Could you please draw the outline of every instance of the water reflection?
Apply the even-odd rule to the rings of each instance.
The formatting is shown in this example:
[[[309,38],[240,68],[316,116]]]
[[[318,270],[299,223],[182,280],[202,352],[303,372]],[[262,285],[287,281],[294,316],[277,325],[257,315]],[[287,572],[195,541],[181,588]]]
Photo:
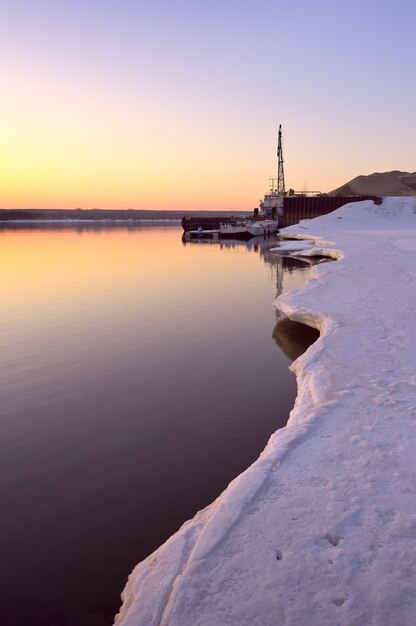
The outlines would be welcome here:
[[[122,230],[125,232],[134,232],[140,229],[163,228],[178,228],[178,220],[162,220],[158,221],[152,220],[121,220],[112,220],[87,220],[73,221],[69,220],[63,221],[54,220],[46,221],[39,220],[33,221],[0,221],[0,233],[14,232],[18,231],[29,232],[36,232],[53,231],[58,232],[69,231],[77,233],[107,233],[117,230]]]
[[[278,240],[276,236],[265,237],[261,236],[245,241],[233,239],[222,239],[204,238],[192,239],[182,238],[183,246],[202,247],[217,247],[223,250],[231,250],[242,249],[259,255],[270,270],[272,279],[276,286],[276,298],[285,291],[284,282],[292,273],[297,277],[299,270],[303,270],[323,261],[324,257],[302,257],[278,255],[270,251],[277,246]],[[285,318],[281,319],[281,312],[275,311],[278,320],[273,330],[272,336],[278,346],[291,361],[295,360],[305,352],[319,337],[319,331],[304,324]]]
[[[286,356],[292,361],[296,360],[300,356],[319,338],[319,331],[299,322],[293,321],[286,317],[282,317],[281,313],[277,311],[278,320],[273,330],[272,336],[276,343]],[[283,279],[286,274],[308,268],[323,261],[313,257],[278,256],[276,268],[277,295],[283,294]],[[272,256],[276,259],[276,255]]]
[[[293,321],[288,318],[279,319],[274,328],[272,336],[276,343],[282,350],[287,357],[293,361],[303,354],[319,337],[320,334],[318,330],[301,323]]]
[[[316,259],[305,258],[290,256],[277,255],[270,250],[277,247],[278,241],[277,236],[271,236],[261,236],[253,237],[249,240],[200,238],[196,239],[190,239],[183,237],[182,242],[183,246],[194,248],[215,248],[226,251],[238,251],[239,250],[258,255],[263,259],[264,263],[269,269],[271,274],[271,278],[276,285],[276,298],[285,291],[284,280],[293,273],[294,277],[299,277],[299,270],[304,270],[316,264]],[[296,281],[293,287],[301,286],[301,282]]]
[[[232,239],[234,238],[227,239],[223,238],[221,239],[209,237],[201,237],[190,239],[184,236],[182,238],[182,244],[185,246],[205,246],[210,245],[217,246],[221,249],[229,249],[244,248],[257,252],[260,247],[262,248],[267,247],[269,248],[276,247],[278,240],[275,235],[269,235],[267,236],[255,236],[248,240]]]
[[[1,226],[0,277],[2,285],[0,385],[2,396],[0,456],[3,462],[0,477],[4,514],[0,520],[0,550],[2,557],[3,622],[10,624],[76,626],[109,625],[120,604],[119,595],[133,566],[169,537],[186,520],[215,499],[228,483],[256,459],[273,431],[285,425],[296,394],[296,382],[284,353],[277,349],[270,335],[276,322],[275,297],[286,290],[301,287],[308,275],[307,264],[292,258],[277,258],[271,251],[276,239],[181,244],[181,226],[128,226],[51,223]]]

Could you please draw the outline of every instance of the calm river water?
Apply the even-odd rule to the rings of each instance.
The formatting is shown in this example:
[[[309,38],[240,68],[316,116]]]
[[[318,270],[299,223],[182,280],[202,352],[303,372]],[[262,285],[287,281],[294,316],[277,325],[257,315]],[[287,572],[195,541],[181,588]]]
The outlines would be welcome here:
[[[182,243],[180,227],[28,227],[0,228],[1,307],[0,311],[1,467],[0,478],[2,513],[0,518],[1,590],[1,622],[10,626],[109,626],[120,605],[120,595],[130,570],[199,510],[211,502],[231,480],[256,459],[273,431],[285,424],[296,394],[296,382],[288,368],[290,361],[276,344],[277,313],[272,304],[278,292],[302,285],[309,271],[300,263],[279,260],[267,251],[276,241],[245,244]]]

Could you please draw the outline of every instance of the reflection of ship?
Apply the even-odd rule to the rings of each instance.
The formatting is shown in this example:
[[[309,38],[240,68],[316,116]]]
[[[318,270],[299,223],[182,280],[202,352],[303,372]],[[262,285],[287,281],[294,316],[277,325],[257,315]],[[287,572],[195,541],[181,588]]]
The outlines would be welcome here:
[[[272,261],[276,262],[276,256],[269,252],[270,248],[276,247],[277,239],[275,236],[253,236],[248,240],[237,238],[223,238],[207,236],[203,230],[200,237],[196,237],[190,238],[185,235],[181,238],[184,245],[211,245],[218,246],[221,248],[245,248],[250,251],[252,250],[256,252],[260,251],[261,256],[264,250],[267,250],[268,255]]]
[[[269,237],[257,236],[246,241],[237,239],[214,239],[210,237],[190,239],[186,237],[181,238],[185,247],[206,246],[217,247],[221,249],[237,249],[251,253],[258,254],[267,267],[276,286],[276,297],[283,293],[285,287],[290,288],[291,275],[295,276],[300,270],[304,272],[308,270],[311,264],[316,264],[313,260],[296,258],[287,256],[278,256],[269,251],[276,246],[277,237],[273,236]],[[281,312],[277,311],[278,320],[273,331],[273,338],[289,359],[294,360],[304,352],[320,336],[318,331],[303,324],[293,322],[287,318],[282,318]],[[308,276],[304,274],[304,279]]]
[[[265,264],[269,269],[274,279],[276,286],[276,296],[280,295],[283,291],[283,276],[292,274],[294,271],[306,269],[315,262],[291,257],[279,256],[270,251],[276,246],[277,239],[275,235],[267,236],[257,236],[247,240],[205,237],[194,238],[182,237],[182,242],[184,246],[213,246],[222,249],[237,248],[258,254],[263,260]]]

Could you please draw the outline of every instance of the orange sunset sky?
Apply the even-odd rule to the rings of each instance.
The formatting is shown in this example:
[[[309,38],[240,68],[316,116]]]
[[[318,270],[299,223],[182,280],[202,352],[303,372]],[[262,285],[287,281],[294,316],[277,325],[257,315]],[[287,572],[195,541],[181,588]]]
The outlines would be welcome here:
[[[0,207],[184,209],[249,210],[257,205],[276,169],[277,125],[282,124],[287,188],[329,191],[360,174],[396,169],[416,171],[414,108],[416,82],[411,80],[416,47],[413,28],[416,9],[410,1],[376,3],[369,1],[343,3],[295,1],[291,3],[260,1],[193,3],[187,1],[150,3],[127,1],[120,2],[60,3],[48,1],[10,3],[2,10],[1,127],[0,164]]]

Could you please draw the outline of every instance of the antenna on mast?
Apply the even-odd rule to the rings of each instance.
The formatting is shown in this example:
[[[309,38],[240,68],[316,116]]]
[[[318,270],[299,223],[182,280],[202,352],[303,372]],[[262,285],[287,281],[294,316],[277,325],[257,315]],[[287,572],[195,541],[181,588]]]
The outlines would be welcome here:
[[[285,196],[285,188],[284,169],[284,165],[282,143],[282,127],[283,126],[279,125],[278,138],[278,146],[277,150],[278,162],[278,170],[277,187],[277,191],[278,195]]]

